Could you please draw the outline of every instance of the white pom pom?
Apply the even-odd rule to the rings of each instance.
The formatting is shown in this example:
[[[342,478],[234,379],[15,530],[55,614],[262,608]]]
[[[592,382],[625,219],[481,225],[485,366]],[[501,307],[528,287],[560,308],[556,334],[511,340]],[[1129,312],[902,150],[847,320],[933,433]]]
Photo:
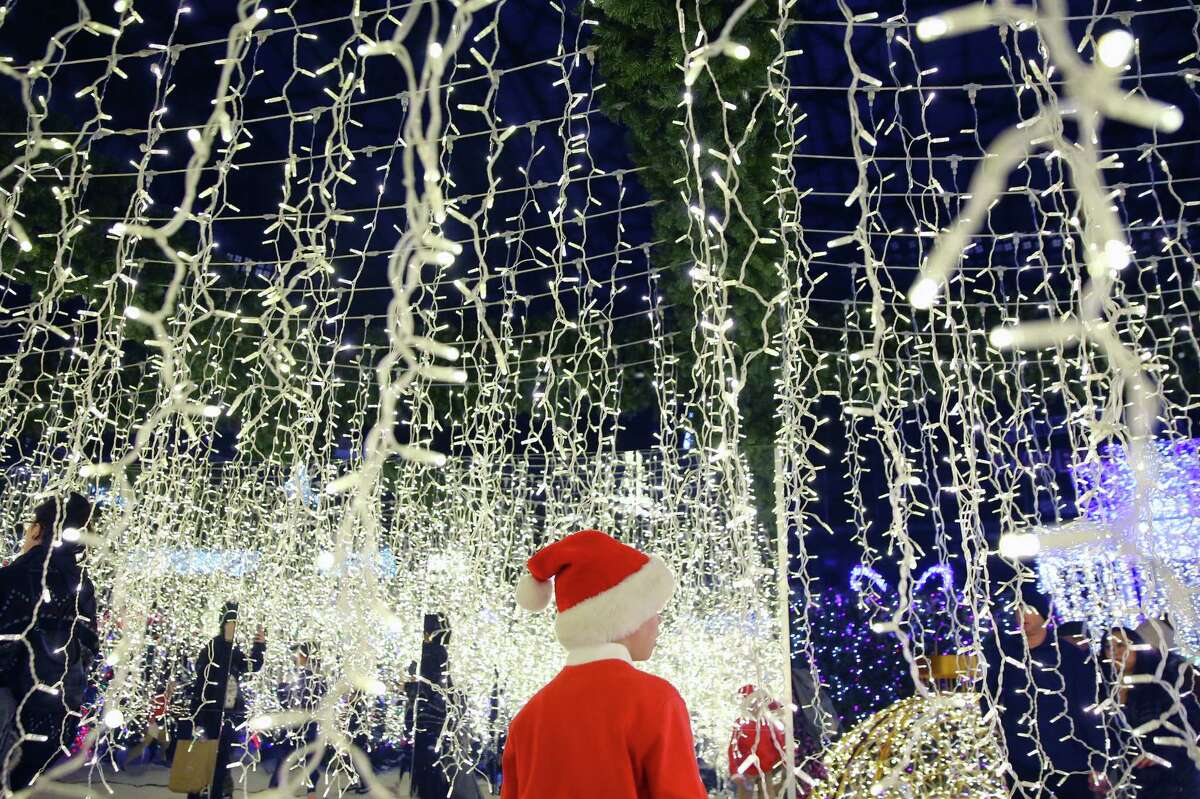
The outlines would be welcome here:
[[[553,596],[553,581],[538,581],[527,571],[518,581],[515,592],[516,600],[519,606],[529,611],[540,611],[548,606]]]

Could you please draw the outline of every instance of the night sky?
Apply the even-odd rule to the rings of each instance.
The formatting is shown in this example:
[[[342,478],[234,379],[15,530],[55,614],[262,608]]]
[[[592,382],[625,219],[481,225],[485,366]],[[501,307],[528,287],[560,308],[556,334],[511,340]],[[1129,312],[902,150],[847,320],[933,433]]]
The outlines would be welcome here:
[[[921,45],[909,31],[883,22],[903,10],[913,20],[953,3],[850,2],[853,13],[879,12],[877,21],[856,26],[852,48],[862,71],[888,78],[869,109],[865,92],[858,95],[863,112],[928,129],[931,140],[916,159],[882,139],[876,162],[896,174],[879,209],[894,234],[880,234],[875,250],[887,266],[885,281],[898,292],[906,291],[930,242],[911,234],[918,219],[949,225],[956,206],[946,194],[915,190],[934,177],[951,193],[964,192],[983,146],[1037,105],[1037,91],[1014,92],[1001,57],[1035,57],[1033,34],[1012,35],[1006,49],[993,33]],[[645,311],[654,288],[647,270],[687,267],[653,261],[650,199],[637,183],[623,131],[594,109],[583,122],[561,122],[565,88],[553,86],[567,63],[575,82],[604,80],[588,57],[555,59],[560,43],[567,53],[586,45],[588,36],[571,16],[564,30],[542,0],[507,0],[499,14],[495,69],[509,72],[489,102],[487,73],[466,56],[453,76],[455,103],[490,104],[505,123],[520,125],[543,119],[535,134],[507,149],[495,169],[500,190],[492,216],[542,222],[520,189],[528,181],[521,171],[536,148],[545,147],[528,176],[542,202],[551,203],[563,164],[572,162],[565,139],[585,135],[590,165],[604,174],[589,180],[591,194],[607,208],[622,206],[628,254],[617,262],[610,219],[578,232],[588,275],[605,275],[630,288],[613,301],[614,315]],[[842,41],[846,30],[837,3],[821,0],[805,6],[790,42],[805,53],[789,62],[796,100],[807,115],[798,174],[801,189],[812,189],[803,206],[807,246],[827,253],[813,259],[809,272],[830,276],[814,289],[814,314],[836,340],[846,328],[866,324],[842,303],[862,298],[860,256],[851,248],[826,246],[852,229],[857,214],[844,203],[858,176],[851,150],[847,90],[852,78]],[[121,38],[122,53],[145,47],[148,55],[119,62],[128,77],[108,93],[106,135],[94,143],[92,192],[127,184],[146,135],[121,133],[142,128],[156,103],[154,69],[168,74],[176,89],[165,99],[167,131],[154,146],[168,151],[153,158],[155,196],[178,197],[180,169],[190,151],[185,131],[206,119],[221,50],[237,6],[225,0],[196,0],[180,5],[175,39],[162,51],[174,26],[175,4],[158,0],[138,6],[148,21]],[[234,271],[246,260],[261,268],[259,280],[271,279],[277,263],[294,255],[261,243],[281,197],[278,164],[254,165],[323,141],[331,126],[328,112],[296,130],[311,138],[289,144],[283,104],[270,101],[286,89],[293,115],[330,104],[323,87],[336,86],[336,69],[320,79],[297,79],[293,67],[315,71],[333,59],[354,28],[345,20],[290,33],[257,39],[245,67],[257,70],[239,110],[255,138],[228,179],[229,198],[241,211],[214,226],[222,257],[212,267]],[[1137,148],[1153,140],[1147,131],[1113,123],[1104,128],[1104,148],[1125,150],[1124,167],[1106,172],[1109,184],[1130,184],[1121,209],[1127,220],[1145,219],[1131,234],[1136,253],[1151,254],[1162,234],[1149,220],[1196,217],[1180,203],[1198,199],[1200,111],[1196,82],[1180,79],[1179,69],[1200,67],[1200,61],[1179,63],[1200,48],[1189,2],[1120,0],[1106,4],[1097,32],[1125,22],[1144,44],[1135,69],[1150,96],[1179,105],[1187,121],[1178,133],[1158,136],[1158,145],[1171,162],[1173,190],[1141,196],[1147,183],[1164,179],[1153,159],[1139,160]],[[351,215],[381,206],[375,230],[344,222],[331,237],[340,278],[347,287],[337,308],[349,318],[342,341],[357,345],[387,302],[385,259],[404,224],[401,187],[380,181],[378,167],[397,155],[397,120],[405,107],[403,75],[381,61],[366,72],[370,93],[355,110],[351,144],[359,154],[350,173],[356,184],[340,186],[337,205]],[[1022,233],[969,255],[964,269],[999,266],[990,281],[995,296],[1010,299],[1044,275],[1019,268],[1031,251],[1063,246],[1037,234],[1041,223],[1027,195],[1011,194],[991,212],[991,234]],[[105,71],[111,39],[78,32],[68,45],[71,63],[56,74],[47,129],[76,131],[90,118],[90,105],[71,96]],[[0,52],[22,63],[41,53],[50,34],[77,18],[74,3],[18,3],[0,28]],[[485,127],[469,114],[458,114],[449,157],[450,173],[459,193],[481,196],[487,189]],[[835,420],[821,434],[830,450],[821,479],[822,512],[837,530],[845,524],[840,445],[846,439],[835,401],[822,409]],[[316,22],[343,15],[350,4],[304,0],[268,17],[264,29]],[[388,7],[400,13],[405,3],[362,2],[362,28],[378,39],[389,34]],[[24,124],[11,83],[0,82],[3,131],[22,131]],[[621,445],[635,449],[651,445],[654,419],[633,419]],[[537,253],[509,251],[500,239],[484,255],[527,271]],[[524,295],[546,294],[547,273],[525,271],[516,285]],[[1035,162],[1021,178],[1036,193],[1058,178]],[[891,88],[919,79],[925,88],[944,86],[926,107],[917,94]],[[919,76],[911,58],[898,58],[897,36],[908,36],[925,74]],[[110,24],[117,18],[110,2],[88,2],[96,18]],[[530,319],[551,312],[551,300],[543,295],[526,303]],[[552,231],[527,231],[527,247],[554,245]],[[883,494],[886,474],[875,468],[866,496]],[[569,189],[570,206],[587,204],[580,180]],[[1200,303],[1193,294],[1181,313],[1190,325]],[[445,303],[454,291],[444,283],[427,288]],[[1092,15],[1091,3],[1070,2],[1072,14]],[[435,20],[425,13],[419,25],[448,25],[448,13]],[[491,57],[490,37],[473,45]],[[829,567],[842,571],[838,555],[830,553]],[[226,288],[234,296],[240,279],[231,277]],[[1078,21],[1072,33],[1083,36],[1088,23]],[[368,252],[361,271],[355,249]],[[1051,279],[1069,280],[1065,269]]]

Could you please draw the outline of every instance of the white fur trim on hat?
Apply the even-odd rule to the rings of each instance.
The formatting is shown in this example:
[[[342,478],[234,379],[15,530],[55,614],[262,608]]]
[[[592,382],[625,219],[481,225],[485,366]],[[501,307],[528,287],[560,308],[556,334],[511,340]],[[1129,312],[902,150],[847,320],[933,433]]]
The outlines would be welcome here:
[[[561,644],[568,650],[618,641],[632,633],[666,606],[675,590],[675,578],[673,572],[659,556],[651,555],[647,563],[616,585],[559,613],[556,622],[556,633]]]
[[[553,596],[553,581],[539,581],[526,571],[519,580],[515,588],[516,601],[520,607],[533,612],[540,611],[548,606]]]

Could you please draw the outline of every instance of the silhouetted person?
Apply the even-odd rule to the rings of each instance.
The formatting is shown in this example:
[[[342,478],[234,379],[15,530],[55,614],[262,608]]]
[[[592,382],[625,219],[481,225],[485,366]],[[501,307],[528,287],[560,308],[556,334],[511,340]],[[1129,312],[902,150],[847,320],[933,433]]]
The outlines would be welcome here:
[[[224,783],[233,743],[246,717],[246,708],[239,681],[245,675],[262,669],[266,641],[263,627],[258,629],[248,658],[234,642],[238,618],[238,603],[230,601],[226,603],[221,612],[221,633],[208,642],[200,651],[196,663],[196,679],[192,701],[192,710],[196,731],[203,730],[206,737],[219,742],[213,777],[209,790],[209,799],[221,799],[224,794]],[[190,799],[200,799],[198,794],[189,794]]]
[[[89,671],[99,647],[96,626],[95,587],[79,565],[84,549],[79,539],[91,523],[93,507],[86,497],[73,492],[66,499],[52,498],[36,506],[24,530],[21,554],[0,572],[0,633],[18,638],[1,644],[3,684],[17,705],[13,729],[9,730],[12,746],[5,761],[9,782],[14,791],[28,786],[57,756],[63,747],[74,743]],[[39,684],[52,690],[37,690]]]
[[[1013,795],[1049,799],[1089,799],[1105,792],[1106,740],[1100,717],[1087,711],[1097,700],[1098,674],[1086,651],[1059,638],[1049,621],[1049,601],[1031,589],[1024,592],[1023,601],[1015,614],[1002,614],[995,634],[999,641],[988,639],[984,652],[988,664],[985,703],[993,703],[999,715],[1010,764],[1024,792]],[[1024,667],[1026,648],[1029,660],[1028,668]]]
[[[446,716],[445,692],[448,668],[448,647],[450,632],[448,620],[441,614],[426,614],[424,618],[424,635],[413,709],[412,794],[419,799],[445,799],[450,791],[450,785],[437,751],[437,747]]]
[[[310,643],[299,643],[293,649],[296,670],[291,679],[279,686],[278,693],[281,706],[286,710],[310,714],[314,713],[327,691],[327,687],[317,668]],[[316,720],[310,720],[297,731],[287,730],[287,737],[277,746],[279,760],[270,778],[269,787],[276,788],[283,780],[287,759],[293,752],[312,745],[318,738],[319,729]],[[304,757],[305,767],[309,769],[306,786],[308,799],[316,799],[316,788],[324,751],[313,751]]]

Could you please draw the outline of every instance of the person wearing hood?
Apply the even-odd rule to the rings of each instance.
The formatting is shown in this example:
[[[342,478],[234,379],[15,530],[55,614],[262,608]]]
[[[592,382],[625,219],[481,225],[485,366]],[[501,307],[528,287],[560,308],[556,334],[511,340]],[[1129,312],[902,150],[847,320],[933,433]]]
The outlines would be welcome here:
[[[1116,690],[1131,749],[1134,753],[1133,778],[1138,786],[1136,797],[1148,799],[1193,799],[1200,796],[1200,771],[1190,757],[1186,746],[1171,743],[1163,739],[1194,740],[1200,731],[1200,706],[1194,690],[1196,676],[1191,666],[1178,655],[1164,654],[1135,631],[1116,627],[1111,631],[1105,646],[1105,655]],[[1178,693],[1179,702],[1171,695]]]
[[[36,506],[24,528],[21,553],[0,571],[0,634],[6,636],[0,650],[0,682],[19,711],[11,715],[5,732],[12,745],[4,760],[4,772],[13,791],[28,787],[62,750],[74,742],[89,671],[99,648],[95,590],[80,562],[85,550],[80,540],[92,522],[93,508],[88,498],[73,492],[65,498],[51,498]]]
[[[234,739],[246,719],[246,707],[240,684],[240,678],[262,669],[266,644],[265,630],[259,626],[248,657],[234,642],[238,619],[238,602],[229,601],[223,606],[220,617],[221,631],[200,650],[195,667],[196,679],[192,700],[192,716],[197,733],[202,730],[207,738],[218,741],[217,756],[208,799],[222,799],[224,792],[224,782]],[[189,799],[199,799],[200,794],[189,794]]]
[[[987,686],[983,699],[985,715],[993,710],[998,714],[1012,774],[1020,790],[1013,795],[1046,799],[1086,799],[1107,793],[1110,788],[1104,776],[1107,760],[1107,738],[1100,717],[1086,711],[1097,703],[1099,684],[1097,668],[1086,651],[1059,639],[1050,611],[1048,598],[1026,585],[1014,613],[998,614],[996,630],[984,646]]]

